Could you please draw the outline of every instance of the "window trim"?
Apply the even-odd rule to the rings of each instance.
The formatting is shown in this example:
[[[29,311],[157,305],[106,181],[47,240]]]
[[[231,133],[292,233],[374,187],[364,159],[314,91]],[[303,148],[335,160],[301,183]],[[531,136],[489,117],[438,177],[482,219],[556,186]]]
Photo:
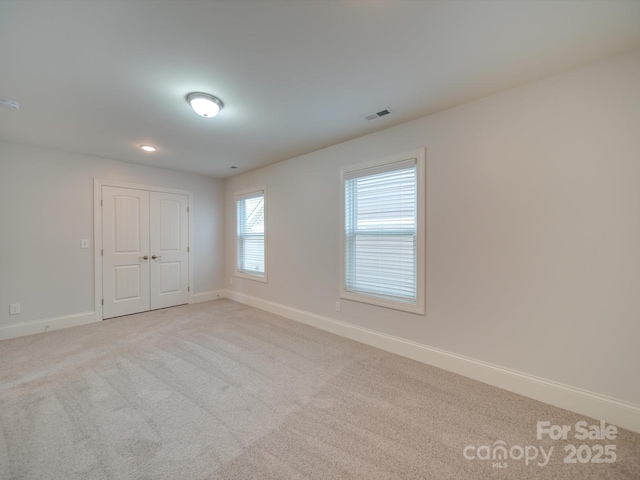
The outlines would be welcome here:
[[[235,277],[258,281],[264,283],[268,283],[267,246],[267,223],[268,219],[267,204],[267,187],[265,185],[255,187],[234,192],[234,215],[235,221],[234,240],[234,273]],[[242,197],[244,197],[260,193],[262,193],[264,200],[264,276],[255,275],[238,270],[238,200]]]
[[[400,154],[394,155],[380,159],[342,167],[340,171],[340,270],[340,298],[347,300],[418,314],[424,315],[426,310],[426,180],[425,176],[426,166],[426,149],[422,148]],[[347,291],[346,286],[346,264],[345,193],[346,181],[348,176],[352,178],[353,172],[361,171],[407,161],[415,158],[417,185],[417,196],[416,261],[416,303],[401,302],[366,294]]]

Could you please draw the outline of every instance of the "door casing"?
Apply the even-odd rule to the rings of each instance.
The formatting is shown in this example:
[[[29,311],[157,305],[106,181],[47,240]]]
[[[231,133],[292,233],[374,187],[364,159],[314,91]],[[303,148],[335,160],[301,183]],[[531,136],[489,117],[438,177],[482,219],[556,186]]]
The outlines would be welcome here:
[[[102,242],[102,208],[101,204],[102,196],[102,186],[108,186],[144,190],[166,193],[172,193],[186,195],[188,199],[189,213],[188,211],[189,251],[189,303],[193,303],[194,287],[193,228],[193,192],[189,191],[156,186],[102,179],[94,179],[94,270],[95,274],[94,281],[95,288],[94,291],[96,319],[103,320],[102,291],[103,293]]]

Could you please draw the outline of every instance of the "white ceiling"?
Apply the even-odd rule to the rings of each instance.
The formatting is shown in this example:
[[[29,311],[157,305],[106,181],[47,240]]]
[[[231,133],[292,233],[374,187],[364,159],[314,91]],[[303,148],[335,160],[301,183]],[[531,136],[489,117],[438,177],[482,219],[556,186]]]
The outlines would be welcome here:
[[[614,55],[640,48],[640,1],[448,1],[354,0],[100,1],[0,1],[0,96],[21,102],[20,110],[0,109],[0,139],[221,177],[283,160]],[[192,91],[204,91],[220,97],[226,106],[219,116],[210,120],[195,115],[183,97]],[[395,113],[367,123],[363,116],[388,107]],[[153,144],[160,150],[152,155],[140,151],[138,144]]]

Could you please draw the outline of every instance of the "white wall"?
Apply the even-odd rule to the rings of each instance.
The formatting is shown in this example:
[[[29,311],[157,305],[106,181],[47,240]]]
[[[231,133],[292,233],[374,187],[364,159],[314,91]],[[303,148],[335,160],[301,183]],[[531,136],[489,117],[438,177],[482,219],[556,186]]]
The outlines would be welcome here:
[[[226,284],[230,290],[337,320],[564,384],[640,405],[640,114],[640,51],[564,74],[274,165],[236,176],[226,182]],[[342,300],[342,312],[333,310],[339,293],[339,167],[419,148],[427,148],[427,315],[421,316]],[[264,184],[268,186],[268,284],[237,278],[229,285],[234,269],[234,191]]]
[[[99,178],[194,191],[193,253],[195,262],[194,293],[205,293],[223,288],[224,257],[223,216],[223,182],[213,178],[168,170],[5,142],[0,143],[0,328],[15,324],[23,324],[49,318],[73,315],[94,310],[93,213],[93,178]],[[21,315],[9,315],[9,303],[21,303]],[[80,249],[81,238],[91,239],[91,249]]]

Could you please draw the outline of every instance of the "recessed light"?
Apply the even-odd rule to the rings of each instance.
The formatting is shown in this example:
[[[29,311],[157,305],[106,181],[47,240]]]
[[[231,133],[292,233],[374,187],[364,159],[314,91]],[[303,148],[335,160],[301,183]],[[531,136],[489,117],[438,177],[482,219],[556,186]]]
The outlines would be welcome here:
[[[153,146],[149,145],[140,145],[140,148],[143,150],[147,152],[156,152],[157,150],[157,148]]]
[[[186,99],[196,113],[204,117],[215,117],[224,106],[223,102],[215,96],[209,94],[197,92],[194,92],[187,95]]]

